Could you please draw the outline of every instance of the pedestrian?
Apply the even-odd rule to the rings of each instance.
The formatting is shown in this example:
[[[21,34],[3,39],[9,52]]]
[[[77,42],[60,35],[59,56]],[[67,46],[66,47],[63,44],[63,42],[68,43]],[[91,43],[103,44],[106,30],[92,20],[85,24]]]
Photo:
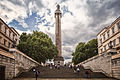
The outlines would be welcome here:
[[[86,70],[85,75],[88,79],[88,71],[87,72]]]
[[[74,64],[74,72],[76,72],[76,66]]]
[[[80,72],[80,70],[78,66],[76,70],[78,74]]]
[[[91,76],[91,70],[88,70],[88,74],[90,78]]]
[[[57,69],[57,65],[55,65],[55,69]]]
[[[72,65],[70,67],[72,70]]]
[[[39,73],[39,71],[36,71],[35,74],[36,80],[37,80]]]
[[[32,71],[35,72],[35,67],[33,67]]]
[[[57,67],[58,71],[60,69],[60,65],[58,65]]]
[[[78,77],[79,75],[80,70],[78,66],[76,70],[77,74],[78,72]]]
[[[52,66],[50,66],[50,69],[52,69]]]

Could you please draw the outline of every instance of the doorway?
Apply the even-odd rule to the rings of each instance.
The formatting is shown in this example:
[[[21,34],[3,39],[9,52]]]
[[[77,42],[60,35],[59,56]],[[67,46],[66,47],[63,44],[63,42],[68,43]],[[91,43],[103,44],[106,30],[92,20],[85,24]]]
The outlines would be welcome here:
[[[5,80],[5,66],[1,66],[0,64],[0,80]]]

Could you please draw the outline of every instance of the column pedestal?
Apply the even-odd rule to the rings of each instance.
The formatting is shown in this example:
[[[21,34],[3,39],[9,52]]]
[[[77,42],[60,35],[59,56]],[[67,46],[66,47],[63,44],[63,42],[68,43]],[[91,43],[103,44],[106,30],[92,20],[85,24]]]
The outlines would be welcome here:
[[[54,58],[54,65],[57,65],[64,66],[64,58],[62,56],[58,56]]]

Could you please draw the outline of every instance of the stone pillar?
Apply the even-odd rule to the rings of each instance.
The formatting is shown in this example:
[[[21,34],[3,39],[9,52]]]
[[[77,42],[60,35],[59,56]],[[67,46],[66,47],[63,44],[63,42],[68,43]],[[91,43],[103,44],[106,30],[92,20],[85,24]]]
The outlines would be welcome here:
[[[62,45],[61,40],[61,19],[62,15],[60,10],[60,6],[58,5],[57,4],[57,8],[55,12],[55,17],[56,25],[55,29],[56,27],[55,31],[56,43],[56,44],[58,51],[58,55],[55,57],[54,62],[55,65],[59,65],[63,66],[64,64],[64,60],[62,56],[62,50],[61,43]]]

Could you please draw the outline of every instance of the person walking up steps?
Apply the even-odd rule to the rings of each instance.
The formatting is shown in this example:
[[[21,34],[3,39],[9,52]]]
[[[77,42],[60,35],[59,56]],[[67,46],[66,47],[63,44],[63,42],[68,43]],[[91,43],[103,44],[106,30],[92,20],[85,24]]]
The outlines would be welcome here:
[[[86,78],[87,77],[88,79],[88,74],[89,74],[87,70],[85,73]]]
[[[39,71],[36,71],[35,74],[36,80],[37,80],[39,73]]]

